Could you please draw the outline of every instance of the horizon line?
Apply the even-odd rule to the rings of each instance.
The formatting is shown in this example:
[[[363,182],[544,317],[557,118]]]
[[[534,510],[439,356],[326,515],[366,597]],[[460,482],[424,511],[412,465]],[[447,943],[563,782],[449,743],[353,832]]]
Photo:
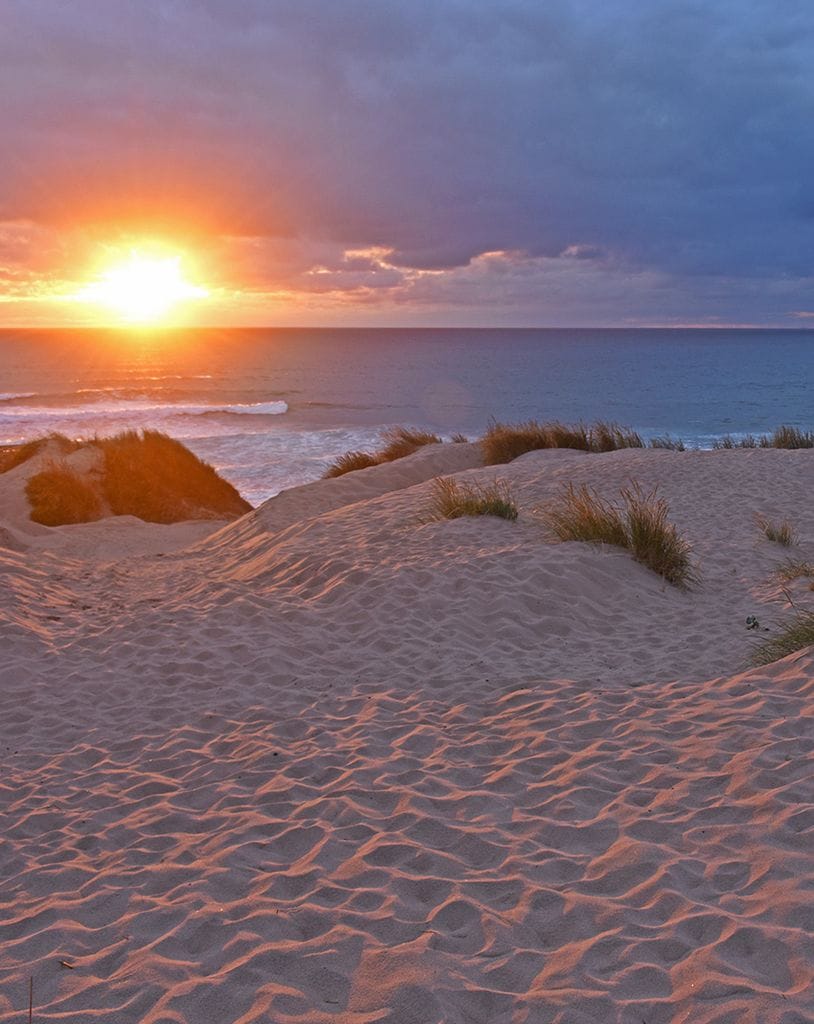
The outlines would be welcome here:
[[[552,325],[536,324],[514,325],[489,324],[485,325],[449,324],[379,324],[314,324],[184,324],[144,325],[119,323],[97,324],[0,324],[0,331],[86,331],[101,330],[144,335],[179,331],[202,330],[331,330],[335,331],[420,330],[518,331],[527,330],[550,331],[640,331],[645,330],[722,331],[733,330],[814,332],[814,325],[781,325],[746,323],[706,324],[696,322],[685,324],[665,324],[661,323],[626,325],[613,324],[597,325]]]

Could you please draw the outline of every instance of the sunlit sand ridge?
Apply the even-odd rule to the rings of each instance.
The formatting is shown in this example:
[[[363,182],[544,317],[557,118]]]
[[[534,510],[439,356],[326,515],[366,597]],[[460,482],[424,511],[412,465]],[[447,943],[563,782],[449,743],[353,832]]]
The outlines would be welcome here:
[[[2,663],[0,877],[0,1022],[24,1020],[32,977],[36,1021],[266,1023],[597,1022],[802,1024],[814,1015],[814,789],[814,661],[807,650],[766,668],[748,667],[755,640],[772,635],[792,614],[788,601],[811,607],[809,579],[779,580],[774,571],[788,556],[814,560],[814,454],[810,451],[541,451],[486,469],[475,444],[431,445],[407,458],[288,491],[232,523],[149,525],[128,517],[52,529],[30,522],[22,488],[35,463],[0,474]],[[632,479],[668,500],[671,520],[690,544],[700,582],[688,591],[670,585],[619,549],[553,541],[536,514],[570,482],[613,499]],[[429,522],[426,512],[437,476],[478,484],[504,480],[520,508],[517,522],[488,517]],[[798,543],[790,550],[770,541],[755,525],[755,514],[793,522]]]

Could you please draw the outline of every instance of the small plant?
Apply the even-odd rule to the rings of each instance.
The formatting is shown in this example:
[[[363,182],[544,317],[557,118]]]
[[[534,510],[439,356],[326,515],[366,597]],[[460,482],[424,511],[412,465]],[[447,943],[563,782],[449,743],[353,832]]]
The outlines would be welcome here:
[[[570,483],[557,502],[543,512],[544,522],[561,541],[579,541],[609,544],[622,547],[628,547],[628,539],[622,512],[617,506],[601,498],[595,491],[584,486],[577,489]]]
[[[643,448],[644,444],[639,434],[629,429],[613,423],[607,423],[600,420],[588,429],[589,450],[593,452],[607,452],[629,448]]]
[[[796,543],[797,539],[793,525],[788,520],[784,520],[778,524],[776,524],[763,515],[758,513],[755,517],[755,521],[758,528],[763,532],[767,539],[771,541],[787,547]]]
[[[646,494],[636,484],[620,492],[625,505],[626,525],[629,547],[635,560],[647,566],[669,582],[678,586],[686,586],[695,579],[691,565],[689,545],[677,532],[673,524],[668,521],[669,508],[665,499],[656,497],[656,490]]]
[[[814,432],[802,430],[796,427],[785,425],[781,425],[769,435],[756,436],[748,434],[739,439],[735,439],[730,435],[726,435],[713,441],[713,449],[725,449],[746,448],[751,449],[760,448],[767,449],[771,448],[792,450],[814,448]]]
[[[735,439],[731,435],[727,434],[712,441],[712,448],[716,450],[749,449],[753,449],[766,446],[761,443],[761,439],[749,434],[739,439]]]
[[[814,448],[814,432],[804,431],[792,426],[782,425],[776,429],[770,437],[761,438],[761,446],[786,449],[803,449]]]
[[[371,453],[360,451],[352,451],[340,456],[333,461],[323,475],[323,479],[334,478],[347,473],[403,458],[413,453],[425,445],[441,443],[441,438],[432,433],[412,428],[397,426],[386,430],[381,434],[385,446],[377,452]],[[454,435],[453,441],[468,441],[463,435]]]
[[[507,486],[500,482],[482,486],[464,482],[460,483],[451,478],[438,478],[433,483],[433,490],[428,518],[430,521],[442,519],[453,519],[468,516],[495,516],[514,522],[518,516],[518,509]]]
[[[458,432],[452,434],[450,439],[452,443],[469,443],[468,437],[462,433]]]
[[[683,440],[679,438],[674,439],[669,435],[652,437],[649,441],[649,447],[652,449],[662,449],[682,452],[686,450]]]
[[[347,473],[377,465],[379,461],[375,455],[361,451],[351,451],[340,456],[333,461],[323,475],[323,479],[338,477]]]
[[[532,420],[520,424],[510,425],[492,421],[480,442],[486,465],[504,464],[512,461],[521,455],[531,451],[556,447],[573,447],[588,451],[587,435],[584,428],[568,428],[558,423],[542,424]]]
[[[612,503],[600,497],[595,491],[583,486],[577,490],[570,484],[558,501],[543,512],[543,521],[560,540],[606,543],[629,550],[635,559],[678,587],[686,587],[697,580],[690,561],[690,547],[667,519],[669,509],[666,501],[656,496],[656,490],[646,494],[636,483],[621,491],[622,506]]]
[[[41,472],[31,476],[26,485],[25,492],[31,508],[30,519],[45,526],[55,526],[88,522],[100,519],[103,511],[98,495],[90,485],[64,465],[53,463]]]
[[[616,424],[600,421],[588,426],[581,423],[569,425],[556,421],[544,423],[530,420],[520,424],[510,425],[497,422],[491,423],[480,442],[486,465],[505,464],[530,451],[555,448],[564,448],[592,452],[606,452],[626,448],[644,448],[643,440],[636,432]]]
[[[779,565],[774,573],[775,579],[781,582],[791,582],[797,579],[814,577],[814,564],[804,560],[788,559]]]
[[[785,625],[779,634],[767,640],[755,648],[751,660],[754,665],[766,665],[783,658],[802,649],[814,644],[814,613],[798,611],[794,619]]]
[[[377,454],[378,462],[385,462],[393,461],[411,454],[421,447],[431,444],[441,443],[441,438],[432,433],[412,428],[397,426],[385,430],[382,435],[384,446]]]

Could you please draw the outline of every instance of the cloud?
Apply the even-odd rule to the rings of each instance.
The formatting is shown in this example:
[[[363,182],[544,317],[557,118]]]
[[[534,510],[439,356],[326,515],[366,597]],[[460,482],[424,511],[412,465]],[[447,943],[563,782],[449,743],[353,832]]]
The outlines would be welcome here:
[[[787,316],[774,300],[781,294],[791,309],[806,307],[814,211],[810,171],[814,154],[809,82],[814,46],[814,8],[799,2],[663,0],[656,4],[614,0],[600,6],[590,0],[413,0],[198,0],[82,0],[5,0],[0,53],[4,156],[0,169],[0,219],[87,238],[139,231],[180,237],[208,253],[233,251],[256,287],[334,288],[369,299],[368,290],[419,303],[475,295],[468,283],[476,279],[503,309],[503,297],[545,316],[538,271],[580,282],[582,263],[608,287],[649,281],[648,301],[628,313],[650,310],[667,293],[683,296],[691,315],[718,316],[743,302],[758,316]],[[352,265],[345,252],[386,250],[388,264]],[[522,253],[497,270],[484,253]],[[598,299],[583,292],[587,320]],[[626,300],[620,291],[612,308],[619,317]],[[761,308],[753,291],[757,281],[766,299]]]

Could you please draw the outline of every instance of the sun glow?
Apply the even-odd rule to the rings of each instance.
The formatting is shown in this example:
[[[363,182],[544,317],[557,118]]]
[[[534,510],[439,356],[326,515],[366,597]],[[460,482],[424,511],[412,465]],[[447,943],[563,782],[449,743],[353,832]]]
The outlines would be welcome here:
[[[98,279],[85,286],[75,297],[79,301],[97,304],[115,312],[124,322],[140,324],[153,324],[166,320],[177,305],[188,300],[205,298],[208,294],[206,289],[188,282],[183,277],[180,256],[149,257],[133,251],[127,261],[114,265],[102,273]]]

